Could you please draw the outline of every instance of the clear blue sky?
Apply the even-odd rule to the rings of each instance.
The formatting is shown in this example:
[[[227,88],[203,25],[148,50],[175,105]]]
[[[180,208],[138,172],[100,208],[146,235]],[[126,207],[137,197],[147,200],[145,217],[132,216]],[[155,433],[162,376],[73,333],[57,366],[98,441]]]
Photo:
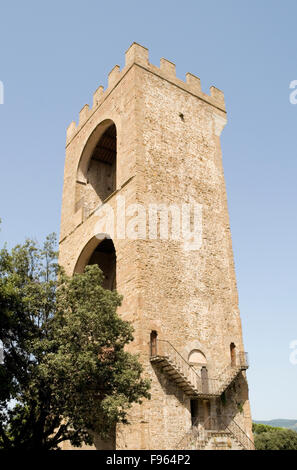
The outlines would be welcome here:
[[[229,122],[222,135],[223,158],[227,188],[245,345],[250,355],[249,383],[252,411],[254,419],[297,418],[297,367],[289,362],[289,343],[297,338],[296,295],[296,191],[297,107],[289,103],[289,83],[297,78],[297,1],[198,1],[107,1],[71,0],[44,2],[28,1],[2,1],[0,8],[0,79],[5,85],[5,102],[0,107],[0,156],[1,160],[0,215],[3,221],[0,242],[8,241],[10,246],[23,241],[27,236],[42,240],[48,232],[59,231],[66,126],[73,120],[77,120],[79,111],[85,103],[91,103],[93,91],[101,84],[106,85],[108,73],[115,64],[123,65],[125,51],[134,40],[149,48],[151,62],[159,66],[159,58],[164,57],[176,63],[178,76],[182,79],[188,71],[200,76],[204,92],[213,84],[225,92]]]

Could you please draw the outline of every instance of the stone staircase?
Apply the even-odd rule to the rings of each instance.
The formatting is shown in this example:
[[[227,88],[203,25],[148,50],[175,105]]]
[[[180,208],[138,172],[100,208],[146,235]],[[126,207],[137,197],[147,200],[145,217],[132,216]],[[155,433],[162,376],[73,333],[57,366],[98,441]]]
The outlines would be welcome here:
[[[237,353],[236,357],[235,364],[227,364],[225,368],[221,371],[217,378],[202,378],[198,373],[174,347],[169,341],[157,339],[150,358],[152,364],[154,364],[183,390],[185,394],[192,398],[200,398],[219,397],[234,380],[241,371],[248,369],[247,354],[242,352]],[[205,423],[194,423],[177,444],[176,450],[190,450],[221,449],[228,450],[229,448],[245,450],[254,450],[254,444],[232,417],[227,417],[217,416],[216,418],[208,417]]]
[[[176,446],[176,450],[204,450],[208,443],[211,438],[211,434],[205,429],[205,427],[197,424],[193,424],[192,426],[179,441]]]
[[[197,372],[175,348],[169,341],[163,340],[157,340],[155,351],[150,357],[151,363],[155,364],[173,381],[183,390],[185,394],[191,397],[201,398],[216,397],[220,396],[241,371],[248,368],[246,353],[241,352],[237,354],[236,361],[236,365],[228,364],[221,372],[217,378],[211,378],[203,379]]]
[[[236,422],[233,418],[225,418],[215,419],[209,417],[203,425],[196,423],[187,431],[181,440],[177,443],[176,448],[178,450],[207,450],[214,449],[229,450],[233,449],[240,450],[255,450],[254,444],[247,435]]]
[[[255,450],[255,447],[253,442],[252,441],[239,425],[234,419],[230,419],[224,424],[226,424],[226,428],[225,428],[237,442],[241,445],[244,450]]]

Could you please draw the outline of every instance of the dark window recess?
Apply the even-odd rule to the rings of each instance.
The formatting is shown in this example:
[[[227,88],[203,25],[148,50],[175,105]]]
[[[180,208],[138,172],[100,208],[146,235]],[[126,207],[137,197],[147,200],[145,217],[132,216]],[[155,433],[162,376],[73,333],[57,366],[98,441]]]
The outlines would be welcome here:
[[[155,330],[151,332],[150,337],[150,348],[151,356],[156,356],[157,354],[157,330],[156,332]]]
[[[191,400],[190,402],[191,412],[191,416],[192,426],[197,426],[198,422],[198,415],[199,417],[198,410],[198,400]]]

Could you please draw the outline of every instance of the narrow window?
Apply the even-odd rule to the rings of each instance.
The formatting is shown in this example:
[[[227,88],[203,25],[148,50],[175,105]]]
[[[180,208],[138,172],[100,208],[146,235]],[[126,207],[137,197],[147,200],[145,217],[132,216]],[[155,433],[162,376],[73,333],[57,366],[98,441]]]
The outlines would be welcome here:
[[[157,354],[157,331],[153,330],[151,333],[150,338],[151,356],[156,356]]]
[[[236,347],[234,343],[232,342],[230,345],[230,351],[231,361],[231,365],[232,367],[236,366]]]
[[[206,395],[209,391],[208,372],[207,368],[206,366],[202,366],[201,371],[202,389],[203,393],[206,393]]]

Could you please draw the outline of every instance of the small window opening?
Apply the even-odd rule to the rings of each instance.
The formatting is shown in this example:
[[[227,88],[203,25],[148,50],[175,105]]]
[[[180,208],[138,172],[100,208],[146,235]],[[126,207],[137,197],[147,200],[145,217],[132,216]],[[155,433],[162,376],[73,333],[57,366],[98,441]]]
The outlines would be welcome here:
[[[236,366],[236,347],[234,343],[232,342],[230,345],[230,350],[231,362],[231,366]]]
[[[150,335],[150,342],[151,356],[156,356],[157,354],[157,335],[158,337],[157,331],[153,330]]]

